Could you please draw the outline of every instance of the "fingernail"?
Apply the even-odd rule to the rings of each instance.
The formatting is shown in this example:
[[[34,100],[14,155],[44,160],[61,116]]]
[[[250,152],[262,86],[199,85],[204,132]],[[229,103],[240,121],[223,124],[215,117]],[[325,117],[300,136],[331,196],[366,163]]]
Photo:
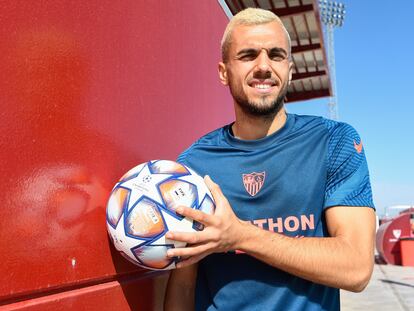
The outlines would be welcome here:
[[[167,252],[167,256],[169,257],[173,257],[173,251],[169,250]]]
[[[172,238],[172,234],[169,232],[168,231],[165,235],[165,236],[167,239],[171,239]]]
[[[183,212],[183,208],[182,207],[178,207],[176,210],[177,213],[182,213]]]

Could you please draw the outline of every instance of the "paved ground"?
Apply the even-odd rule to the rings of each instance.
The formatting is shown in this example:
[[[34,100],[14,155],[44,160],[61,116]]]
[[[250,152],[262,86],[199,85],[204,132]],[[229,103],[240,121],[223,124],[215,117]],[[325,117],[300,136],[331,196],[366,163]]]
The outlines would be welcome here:
[[[388,265],[375,265],[372,277],[370,282],[366,289],[360,293],[354,293],[345,291],[341,291],[341,311],[414,311],[414,267],[407,267]],[[159,311],[163,310],[162,306],[164,291],[159,291],[160,287],[164,289],[167,279],[167,275],[165,274],[157,279],[156,286],[159,297],[155,300],[157,301],[155,310]]]
[[[365,310],[396,311],[410,311],[414,310],[414,267],[407,267],[388,265],[375,265],[373,274],[370,282],[366,289],[360,293],[354,293],[345,291],[341,291],[341,311]]]

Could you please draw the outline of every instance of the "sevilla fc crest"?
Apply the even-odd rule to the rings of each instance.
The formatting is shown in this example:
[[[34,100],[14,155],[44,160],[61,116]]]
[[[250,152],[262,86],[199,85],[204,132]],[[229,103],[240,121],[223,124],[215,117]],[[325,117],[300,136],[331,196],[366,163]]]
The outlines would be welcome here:
[[[243,183],[246,190],[251,196],[255,196],[261,189],[264,183],[265,179],[265,172],[258,173],[254,172],[253,173],[247,174],[243,174]]]

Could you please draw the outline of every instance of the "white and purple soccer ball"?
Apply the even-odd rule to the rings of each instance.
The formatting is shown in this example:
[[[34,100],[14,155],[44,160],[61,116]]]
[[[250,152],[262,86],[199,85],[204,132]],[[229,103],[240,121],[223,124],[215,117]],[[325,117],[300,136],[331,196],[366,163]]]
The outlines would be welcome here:
[[[148,269],[157,270],[166,270],[175,268],[177,259],[167,257],[166,253],[168,249],[178,247],[185,247],[186,243],[169,240],[165,238],[165,232],[170,231],[191,232],[203,230],[202,224],[177,214],[174,210],[179,206],[187,206],[210,214],[214,212],[215,206],[212,196],[202,177],[186,166],[176,162],[167,160],[155,160],[138,165],[129,171],[117,182],[112,191],[107,205],[106,218],[108,233],[117,250],[127,259],[135,264]]]

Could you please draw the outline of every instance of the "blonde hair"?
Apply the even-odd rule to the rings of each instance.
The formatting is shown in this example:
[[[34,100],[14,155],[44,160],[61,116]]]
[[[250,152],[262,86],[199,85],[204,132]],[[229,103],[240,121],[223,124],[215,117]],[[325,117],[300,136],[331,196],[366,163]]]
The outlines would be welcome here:
[[[232,17],[225,30],[221,42],[221,50],[223,63],[227,61],[228,53],[232,38],[231,38],[233,30],[237,26],[244,25],[248,26],[265,24],[272,22],[278,22],[282,27],[286,34],[289,49],[288,53],[290,59],[291,42],[289,34],[282,22],[280,18],[272,12],[267,10],[256,8],[248,8],[241,11]]]

